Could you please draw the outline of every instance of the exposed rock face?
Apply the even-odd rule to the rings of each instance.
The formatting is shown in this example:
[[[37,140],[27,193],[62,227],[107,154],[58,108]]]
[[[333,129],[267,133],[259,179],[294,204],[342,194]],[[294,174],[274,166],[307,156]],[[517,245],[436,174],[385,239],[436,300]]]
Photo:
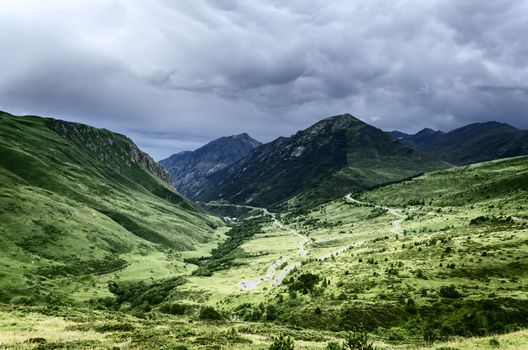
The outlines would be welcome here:
[[[168,169],[172,177],[174,185],[179,192],[192,199],[195,199],[202,189],[206,177],[221,170],[244,157],[252,150],[261,145],[261,143],[252,138],[248,134],[244,133],[243,134],[219,138],[194,151],[186,151],[175,154],[164,160],[159,162]]]
[[[50,119],[48,126],[60,135],[78,146],[86,149],[91,155],[111,169],[120,173],[125,174],[134,166],[138,166],[143,168],[166,183],[172,186],[171,176],[166,169],[137,147],[132,140],[123,135],[111,132],[105,129],[100,129],[89,126],[83,124]]]

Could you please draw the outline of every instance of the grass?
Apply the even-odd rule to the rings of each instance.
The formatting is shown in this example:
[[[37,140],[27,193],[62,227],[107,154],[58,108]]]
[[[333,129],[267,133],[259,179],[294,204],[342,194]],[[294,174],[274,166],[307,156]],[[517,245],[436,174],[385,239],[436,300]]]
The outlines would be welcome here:
[[[134,161],[134,157],[143,157],[128,138],[107,131],[71,123],[71,132],[77,128],[90,135],[90,139],[79,138],[74,142],[50,129],[50,125],[57,122],[49,119],[34,117],[16,117],[3,113],[0,116],[0,230],[0,301],[7,302],[15,296],[25,296],[36,302],[74,302],[83,301],[109,294],[105,285],[108,276],[121,276],[125,279],[134,274],[139,280],[184,273],[188,270],[179,252],[192,250],[201,245],[214,244],[223,238],[222,229],[215,233],[215,229],[222,226],[221,221],[207,214],[182,198],[162,180]]]
[[[231,228],[180,198],[161,180],[148,174],[136,183],[138,168],[129,175],[118,157],[108,164],[47,128],[46,119],[0,116],[0,296],[0,347],[19,349],[33,348],[212,349],[267,349],[278,332],[295,339],[296,349],[324,349],[329,341],[343,342],[346,332],[362,322],[377,349],[522,349],[528,342],[528,264],[528,156],[438,171],[352,195],[364,204],[353,203],[341,197],[310,208],[299,208],[276,215],[283,226],[269,219],[248,219]],[[249,292],[240,289],[240,282],[264,277],[268,268],[281,257],[290,258],[279,270],[300,262],[278,287],[266,280]],[[308,256],[299,256],[299,238],[292,229],[309,238]],[[205,305],[215,309],[208,313],[223,320],[200,320]],[[229,217],[238,214],[240,209],[220,206]],[[394,220],[401,220],[401,229],[394,231]],[[403,219],[385,207],[398,208]],[[110,134],[103,132],[100,143]],[[208,274],[196,272],[207,267]],[[338,249],[348,247],[331,257]]]
[[[267,349],[276,334],[282,333],[295,339],[296,349],[324,349],[327,343],[334,341],[341,341],[340,333],[296,329],[272,324],[250,323],[235,321],[199,321],[195,317],[160,314],[152,314],[156,317],[144,318],[121,312],[97,311],[90,309],[64,308],[57,310],[50,308],[33,308],[1,307],[0,312],[0,347],[11,349],[53,349],[79,348],[110,349],[114,347],[124,349],[205,349],[218,348],[241,349]],[[503,349],[517,350],[524,349],[528,339],[528,331],[524,330],[501,335],[475,338],[456,338],[452,340],[431,345],[414,346],[388,343],[382,340],[372,338],[375,346],[379,349],[452,349],[464,350],[477,348],[486,350]]]
[[[528,224],[507,220],[509,216],[528,218],[526,176],[528,158],[524,157],[431,173],[374,190],[356,194],[357,198],[366,202],[400,208],[405,218],[397,235],[391,232],[396,215],[372,206],[348,204],[342,197],[308,211],[293,212],[281,215],[282,222],[310,237],[309,254],[306,258],[295,256],[298,238],[271,224],[240,247],[247,253],[235,259],[239,265],[206,277],[193,277],[184,288],[201,291],[208,303],[229,312],[246,303],[255,311],[259,304],[276,306],[277,312],[276,323],[319,330],[342,330],[359,321],[366,323],[375,338],[392,346],[415,344],[427,347],[426,335],[428,331],[435,343],[456,337],[506,332],[525,327],[528,313],[525,260],[528,255]],[[292,280],[304,273],[311,273],[323,278],[325,285],[321,283],[312,292],[291,294],[287,283],[275,289],[267,281],[250,293],[235,289],[241,280],[264,275],[267,268],[281,256],[293,255],[292,261],[303,261],[303,266],[291,275]],[[351,249],[323,262],[314,260],[348,244]],[[460,295],[454,298],[444,296],[451,287]],[[491,219],[475,224],[471,221],[481,215]],[[265,313],[258,318],[264,321]]]

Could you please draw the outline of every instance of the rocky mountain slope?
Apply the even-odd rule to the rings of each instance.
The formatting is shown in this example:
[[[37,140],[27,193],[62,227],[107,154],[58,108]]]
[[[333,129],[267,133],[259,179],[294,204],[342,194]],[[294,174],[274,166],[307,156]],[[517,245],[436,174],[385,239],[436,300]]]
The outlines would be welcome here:
[[[181,152],[159,162],[172,174],[173,183],[179,192],[192,199],[201,191],[207,176],[213,174],[239,160],[245,156],[255,148],[261,145],[261,143],[252,138],[247,133],[219,138],[201,147],[194,151],[189,151]]]
[[[472,124],[459,128],[447,133],[440,131],[436,131],[429,129],[425,129],[413,135],[406,134],[398,131],[389,132],[391,135],[401,141],[411,146],[426,152],[438,158],[453,164],[461,165],[486,161],[528,154],[528,131],[515,128],[505,123],[490,122]]]
[[[235,203],[246,203],[254,205],[269,206],[294,197],[300,202],[307,203],[320,202],[346,193],[415,175],[421,172],[447,167],[447,164],[412,148],[394,139],[382,131],[355,118],[349,114],[327,118],[288,138],[283,137],[257,148],[239,161],[207,178],[207,184],[195,197],[201,201],[224,200]]]
[[[109,131],[78,124],[37,117],[16,117],[6,113],[0,113],[0,275],[0,302],[9,301],[12,296],[26,296],[39,300],[68,299],[70,293],[78,293],[80,284],[96,288],[97,284],[92,277],[124,269],[137,269],[138,264],[145,268],[151,260],[160,272],[178,271],[177,260],[165,256],[172,251],[193,250],[199,244],[210,240],[215,226],[221,223],[175,192],[170,183],[169,174],[127,138]],[[171,269],[166,271],[165,264],[171,264]]]
[[[127,172],[133,166],[142,168],[161,179],[167,184],[171,185],[171,179],[169,174],[166,169],[155,161],[147,154],[141,151],[128,137],[102,129],[98,129],[87,125],[59,120],[51,119],[48,124],[51,129],[78,146],[87,149],[90,154],[99,161],[119,173]],[[106,150],[102,152],[99,150]]]

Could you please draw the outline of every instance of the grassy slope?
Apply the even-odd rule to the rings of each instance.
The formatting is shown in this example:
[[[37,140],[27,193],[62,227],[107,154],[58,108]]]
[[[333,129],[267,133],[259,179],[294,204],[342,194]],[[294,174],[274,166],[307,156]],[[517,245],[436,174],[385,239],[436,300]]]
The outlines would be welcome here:
[[[45,300],[61,299],[73,292],[67,286],[75,281],[71,288],[79,293],[78,287],[95,284],[94,277],[116,270],[134,268],[139,262],[156,256],[158,265],[170,264],[170,251],[192,250],[194,245],[211,240],[213,229],[220,222],[205,214],[177,194],[162,181],[144,169],[128,161],[126,153],[128,139],[107,131],[86,127],[103,139],[113,139],[113,148],[88,149],[72,143],[49,128],[51,120],[35,117],[16,117],[1,113],[0,118],[0,230],[0,281],[1,287],[0,300],[6,301],[16,295],[26,295]],[[102,159],[112,157],[119,160],[110,168]]]
[[[484,334],[492,330],[509,331],[526,325],[526,268],[528,225],[509,221],[508,216],[528,219],[528,156],[430,173],[420,177],[354,195],[364,201],[401,208],[406,218],[402,223],[402,231],[397,236],[390,232],[396,216],[369,206],[353,205],[340,198],[310,210],[281,215],[281,221],[311,238],[308,257],[301,258],[296,255],[298,238],[274,224],[269,224],[239,247],[241,251],[228,269],[214,272],[212,276],[191,276],[185,284],[175,280],[129,285],[129,296],[119,296],[131,302],[117,305],[123,311],[131,307],[139,318],[128,313],[54,308],[4,308],[0,313],[1,342],[20,349],[34,346],[23,341],[41,336],[57,346],[155,348],[182,345],[192,348],[226,347],[236,349],[266,349],[271,337],[281,331],[295,338],[298,349],[323,349],[329,340],[341,340],[344,334],[334,330],[344,330],[361,320],[371,331],[371,337],[381,349],[411,349],[448,348],[452,349],[497,348],[489,341],[495,336],[502,349],[522,349],[528,342],[527,331],[477,338],[458,338],[454,334]],[[291,293],[287,283],[275,289],[268,281],[252,292],[243,292],[238,285],[241,280],[261,277],[273,262],[284,255],[293,255],[291,262],[304,261],[305,265],[291,275],[293,280],[303,273],[315,273],[327,282],[324,287],[320,281],[312,291]],[[230,315],[231,321],[209,323],[196,320],[196,309],[205,302]],[[182,317],[159,314],[159,298],[188,307]],[[124,273],[126,269],[107,276],[107,280],[144,280],[144,274]],[[314,259],[345,245],[352,245],[351,249],[323,262]],[[462,295],[456,298],[446,298],[440,294],[441,287],[452,286]],[[276,317],[273,323],[249,322],[243,320],[266,321],[269,305],[275,307]],[[424,342],[424,332],[430,330],[437,339],[433,345]],[[209,248],[181,254],[186,257],[201,257]],[[489,218],[474,224],[469,222],[481,215]],[[181,271],[191,272],[192,267],[180,265]],[[409,299],[413,299],[414,307],[409,306]],[[117,324],[128,324],[120,330]],[[152,309],[147,318],[143,313]]]
[[[373,330],[379,327],[401,327],[393,330],[395,338],[419,343],[427,329],[433,330],[434,336],[440,338],[452,335],[486,334],[490,332],[502,332],[528,325],[527,273],[528,241],[528,223],[509,221],[508,216],[528,218],[528,157],[493,162],[437,172],[361,194],[357,197],[364,201],[403,209],[407,218],[402,224],[406,234],[390,234],[391,222],[397,218],[387,213],[379,215],[375,209],[348,204],[342,200],[329,203],[318,210],[293,218],[292,224],[303,230],[316,240],[314,253],[329,246],[336,247],[352,241],[356,245],[353,249],[328,262],[309,262],[302,268],[302,272],[310,272],[327,279],[329,285],[314,292],[280,304],[278,319],[284,322],[308,326],[340,329],[360,320]],[[462,296],[455,298],[444,298],[439,290],[452,285]],[[489,219],[470,225],[471,220],[483,216]],[[313,313],[317,306],[322,310],[318,316]],[[383,330],[378,334],[393,334]],[[414,306],[408,307],[410,298]]]
[[[215,273],[210,277],[195,276],[171,292],[173,302],[190,307],[181,317],[156,313],[157,306],[146,319],[142,312],[133,317],[130,313],[68,309],[4,307],[0,312],[2,333],[0,343],[21,348],[33,346],[23,342],[31,338],[45,338],[50,345],[61,346],[156,348],[162,346],[197,348],[225,347],[236,349],[267,349],[272,335],[282,332],[296,339],[296,349],[323,349],[329,341],[341,341],[344,333],[331,330],[345,329],[361,320],[371,331],[371,340],[382,349],[497,349],[523,349],[528,342],[527,330],[473,338],[461,338],[451,333],[471,330],[483,336],[495,320],[491,316],[502,317],[503,331],[522,327],[526,315],[517,311],[526,305],[527,268],[523,268],[527,254],[528,225],[500,219],[469,225],[476,216],[528,218],[526,178],[528,159],[524,157],[431,173],[406,181],[355,195],[361,200],[403,208],[402,212],[406,217],[397,236],[390,232],[395,216],[369,206],[353,205],[340,198],[307,212],[282,215],[281,220],[311,238],[310,253],[301,269],[292,275],[294,280],[301,273],[314,273],[329,283],[323,288],[321,283],[305,294],[300,290],[293,295],[288,292],[288,284],[273,289],[267,281],[262,287],[249,293],[241,291],[237,285],[240,280],[264,275],[267,266],[279,257],[296,252],[296,238],[272,224],[242,245],[243,252],[237,261],[242,264]],[[196,319],[196,309],[200,303],[208,303],[229,314],[234,320],[222,322],[204,322]],[[321,263],[313,259],[348,244],[354,245],[352,249]],[[268,305],[274,305],[278,317],[273,323],[248,322],[243,319],[266,320]],[[457,298],[446,298],[440,294],[441,287],[451,285],[462,294]],[[423,332],[429,328],[438,339],[433,344],[425,342]],[[492,300],[485,305],[487,309],[481,307],[484,300]],[[414,308],[410,306],[408,299],[414,300]]]
[[[298,238],[271,224],[263,232],[242,245],[243,252],[232,268],[216,272],[210,277],[191,277],[189,283],[181,287],[179,291],[201,296],[203,300],[243,320],[266,320],[268,305],[274,305],[277,314],[276,323],[286,326],[305,327],[322,336],[322,330],[341,330],[349,328],[356,322],[362,322],[373,332],[372,337],[389,348],[428,347],[423,335],[430,332],[437,342],[446,341],[455,348],[466,349],[480,343],[485,349],[489,339],[457,340],[456,335],[481,335],[514,330],[527,324],[528,311],[526,261],[528,254],[528,224],[508,221],[508,216],[528,219],[528,157],[486,163],[436,172],[356,195],[360,200],[401,208],[406,218],[398,235],[390,232],[396,216],[371,207],[350,204],[341,198],[311,210],[283,215],[282,221],[311,238],[308,257],[300,258],[296,255]],[[237,284],[242,280],[263,277],[267,268],[280,257],[287,255],[295,256],[290,262],[304,261],[302,268],[291,276],[294,281],[301,273],[314,273],[329,284],[318,283],[314,290],[305,294],[300,290],[291,296],[287,283],[276,289],[267,281],[258,289],[248,293],[240,290]],[[504,348],[521,348],[527,341],[526,332],[503,337],[517,339]],[[346,245],[352,245],[351,249],[323,262],[313,260]],[[446,297],[439,291],[451,286],[462,295],[455,298]],[[174,301],[190,304],[196,302],[181,293]],[[469,222],[481,215],[491,219],[475,224]]]
[[[341,334],[337,333],[289,328],[271,323],[215,322],[198,321],[193,317],[176,317],[159,313],[148,319],[135,316],[126,313],[69,308],[65,309],[4,307],[0,307],[0,346],[10,349],[32,349],[37,348],[48,349],[76,349],[80,348],[101,349],[121,348],[130,349],[268,349],[272,337],[281,332],[295,339],[295,349],[324,349],[328,341],[339,341]],[[424,350],[429,349],[470,350],[474,349],[489,350],[501,349],[516,350],[523,350],[528,340],[528,331],[524,330],[508,334],[477,338],[456,338],[448,342],[440,342],[433,345],[418,345],[410,347],[404,344],[396,344],[380,340],[373,341],[378,348],[383,350],[404,349]],[[489,342],[493,339],[498,340],[500,347],[494,346]]]

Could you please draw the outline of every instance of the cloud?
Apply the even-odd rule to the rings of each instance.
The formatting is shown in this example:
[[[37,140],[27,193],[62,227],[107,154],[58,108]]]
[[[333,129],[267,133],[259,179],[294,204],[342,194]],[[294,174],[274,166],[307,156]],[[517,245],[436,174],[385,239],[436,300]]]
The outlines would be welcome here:
[[[4,54],[0,56],[3,72],[0,76],[0,108],[15,113],[32,113],[79,121],[129,134],[158,159],[187,148],[193,148],[222,135],[246,132],[263,141],[290,134],[326,116],[348,112],[381,128],[415,131],[423,127],[450,129],[475,121],[498,120],[528,129],[526,85],[528,74],[528,42],[522,37],[528,30],[528,4],[513,0],[497,2],[442,0],[424,2],[405,0],[390,2],[379,0],[329,2],[321,0],[248,2],[239,0],[182,1],[96,0],[85,2],[65,1],[5,0],[0,8],[0,37]]]

